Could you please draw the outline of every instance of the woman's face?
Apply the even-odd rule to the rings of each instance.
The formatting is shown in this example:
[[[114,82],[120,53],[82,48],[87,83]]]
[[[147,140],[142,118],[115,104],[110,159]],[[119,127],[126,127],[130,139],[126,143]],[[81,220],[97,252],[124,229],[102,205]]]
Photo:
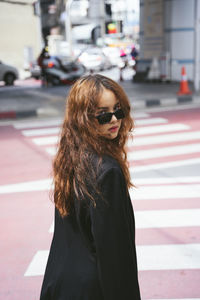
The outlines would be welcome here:
[[[97,109],[95,115],[97,116],[104,113],[109,112],[113,112],[120,108],[120,104],[118,100],[116,99],[115,94],[111,91],[109,90],[104,88],[101,96],[99,100]],[[112,118],[109,123],[103,124],[99,124],[98,120],[96,119],[95,118],[96,125],[98,128],[98,130],[102,136],[108,139],[113,139],[117,137],[118,135],[119,130],[121,126],[121,119],[119,120],[118,121],[114,114],[113,116],[112,114]]]

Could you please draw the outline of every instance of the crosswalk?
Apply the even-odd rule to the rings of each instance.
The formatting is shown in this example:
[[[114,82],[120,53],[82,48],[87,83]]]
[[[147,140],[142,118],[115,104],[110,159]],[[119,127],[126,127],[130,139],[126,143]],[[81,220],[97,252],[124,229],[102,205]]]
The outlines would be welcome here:
[[[145,299],[200,299],[200,178],[200,174],[190,176],[182,170],[181,175],[172,171],[183,167],[200,165],[200,128],[194,127],[186,122],[176,122],[166,118],[154,117],[147,113],[139,113],[134,115],[136,127],[134,133],[134,138],[129,140],[127,146],[131,175],[136,187],[131,189],[130,193],[135,213],[137,250],[139,273],[141,285]],[[52,158],[55,155],[62,119],[49,120],[42,120],[29,124],[21,122],[13,125],[28,141]],[[49,252],[48,249],[40,249],[38,244],[38,250],[32,258],[24,273],[25,277],[43,276]],[[46,179],[29,183],[23,183],[16,185],[0,187],[0,193],[6,193],[19,191],[23,192],[49,189],[52,188],[51,181]],[[152,288],[155,283],[158,293],[154,295],[148,291],[148,285]],[[52,222],[46,235],[52,235],[54,226]],[[183,284],[177,284],[174,288],[174,280]],[[151,176],[146,175],[151,170]],[[170,175],[166,172],[171,169]]]

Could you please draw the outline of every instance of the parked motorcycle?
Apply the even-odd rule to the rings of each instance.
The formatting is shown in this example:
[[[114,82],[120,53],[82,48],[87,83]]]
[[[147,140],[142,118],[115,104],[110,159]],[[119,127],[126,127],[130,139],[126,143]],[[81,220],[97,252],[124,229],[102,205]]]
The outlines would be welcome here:
[[[37,70],[37,74],[36,76],[43,79],[47,84],[57,85],[64,84],[68,84],[79,78],[84,74],[86,70],[84,66],[76,60],[74,61],[64,60],[64,58],[61,58],[57,56],[53,56],[49,55],[45,54],[47,55],[40,56],[38,59],[38,64],[40,68],[40,74],[38,74],[38,68]],[[33,71],[32,74],[34,73]]]

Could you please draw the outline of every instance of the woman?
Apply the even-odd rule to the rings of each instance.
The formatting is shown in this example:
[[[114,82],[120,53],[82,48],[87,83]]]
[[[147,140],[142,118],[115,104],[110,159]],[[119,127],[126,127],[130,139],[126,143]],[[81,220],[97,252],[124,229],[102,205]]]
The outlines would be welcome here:
[[[55,229],[43,283],[40,300],[140,300],[140,294],[138,282],[136,254],[135,249],[135,229],[133,212],[128,190],[131,185],[127,162],[126,152],[124,147],[129,133],[133,126],[133,122],[130,116],[130,107],[128,99],[121,87],[115,81],[100,75],[89,75],[78,80],[72,87],[67,100],[66,112],[61,134],[60,142],[53,166],[55,187],[54,191],[55,213]]]

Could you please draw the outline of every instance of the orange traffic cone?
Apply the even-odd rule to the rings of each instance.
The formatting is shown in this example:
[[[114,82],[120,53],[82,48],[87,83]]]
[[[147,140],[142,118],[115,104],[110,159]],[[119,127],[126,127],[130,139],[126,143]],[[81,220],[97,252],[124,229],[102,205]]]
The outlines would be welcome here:
[[[176,93],[179,95],[185,95],[192,94],[192,92],[190,90],[188,86],[187,77],[185,69],[185,67],[182,67],[181,72],[181,77],[180,88],[178,92]]]

